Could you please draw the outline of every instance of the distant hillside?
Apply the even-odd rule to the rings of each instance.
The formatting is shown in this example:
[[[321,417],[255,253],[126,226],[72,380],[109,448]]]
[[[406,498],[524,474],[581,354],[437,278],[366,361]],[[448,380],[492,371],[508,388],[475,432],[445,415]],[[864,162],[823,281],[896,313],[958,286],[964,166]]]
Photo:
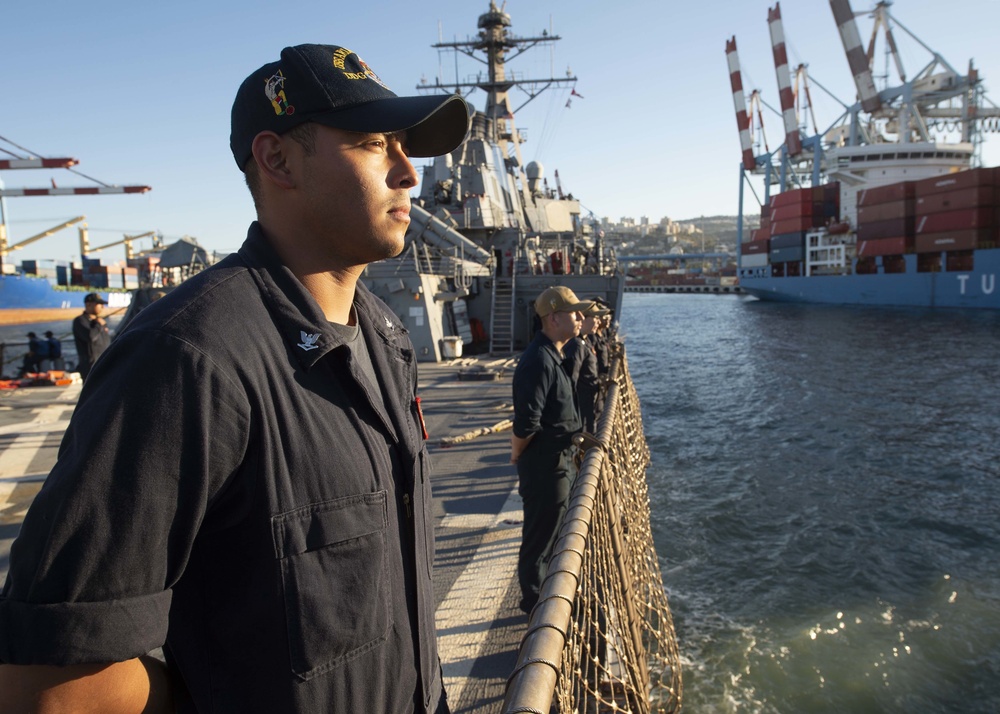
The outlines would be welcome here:
[[[674,221],[683,227],[692,226],[695,230],[690,233],[683,232],[675,236],[668,235],[661,225],[649,226],[647,235],[641,237],[633,232],[614,236],[620,241],[627,244],[627,252],[631,254],[654,254],[668,251],[678,244],[688,252],[697,252],[704,248],[708,253],[720,248],[727,251],[735,251],[738,216],[717,215],[700,217]],[[744,215],[744,241],[749,238],[748,231],[759,226],[759,215]]]
[[[707,245],[713,243],[735,250],[737,231],[738,216],[720,216],[701,217],[678,221],[682,224],[691,224],[704,232]],[[760,217],[758,213],[753,215],[744,215],[744,240],[748,239],[746,232],[759,226]]]

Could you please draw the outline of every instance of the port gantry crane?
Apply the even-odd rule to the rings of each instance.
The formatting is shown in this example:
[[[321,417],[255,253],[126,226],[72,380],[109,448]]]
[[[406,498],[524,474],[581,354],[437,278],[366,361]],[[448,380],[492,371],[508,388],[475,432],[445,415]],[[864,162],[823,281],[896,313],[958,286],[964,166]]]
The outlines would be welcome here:
[[[51,187],[37,188],[6,188],[0,181],[0,268],[2,268],[4,258],[10,253],[65,228],[85,220],[84,216],[77,217],[12,245],[8,245],[6,198],[13,197],[130,194],[142,194],[151,190],[151,186],[141,185],[128,185],[124,186],[110,185],[91,179],[97,182],[99,186],[57,187],[53,179]],[[48,158],[30,156],[19,156],[6,148],[2,150],[14,158],[0,159],[0,170],[41,169],[70,169],[80,163],[77,159],[68,157]],[[103,247],[125,242],[127,253],[131,251],[131,240],[142,236],[126,236],[124,240]],[[86,228],[80,228],[82,250],[85,243]],[[8,140],[3,140],[23,151],[27,151]],[[80,254],[86,257],[86,250]]]
[[[740,213],[742,217],[744,179],[747,173],[765,176],[763,205],[767,204],[772,184],[782,191],[792,186],[819,185],[823,176],[855,189],[867,183],[866,175],[874,162],[899,161],[914,152],[891,153],[885,149],[906,145],[919,150],[925,160],[929,153],[960,168],[976,167],[981,161],[982,133],[1000,129],[1000,109],[987,99],[977,70],[969,63],[968,73],[963,75],[889,13],[891,2],[879,1],[870,13],[874,22],[867,48],[863,44],[849,0],[829,0],[857,91],[857,101],[852,105],[841,103],[846,109],[825,131],[819,132],[813,115],[814,134],[806,134],[800,114],[802,106],[808,102],[808,74],[803,64],[796,68],[794,89],[788,63],[779,2],[767,12],[786,139],[774,152],[767,149],[755,153],[754,110],[757,106],[756,126],[763,130],[758,91],[751,92],[751,112],[747,111],[735,35],[725,43],[742,152],[740,194]],[[931,55],[930,62],[908,79],[893,31],[894,27],[902,30]],[[877,90],[872,69],[880,29],[896,71],[899,84]],[[959,141],[938,142],[931,132],[935,129],[959,134]],[[853,192],[847,196],[848,208],[853,210]],[[742,243],[742,219],[738,227]]]
[[[139,234],[123,234],[123,238],[97,247],[91,247],[89,241],[89,233],[86,224],[79,228],[80,251],[81,257],[86,257],[94,253],[119,245],[124,245],[126,261],[134,259],[133,242],[144,238],[151,237],[154,251],[163,249],[163,235],[156,231],[149,231]]]

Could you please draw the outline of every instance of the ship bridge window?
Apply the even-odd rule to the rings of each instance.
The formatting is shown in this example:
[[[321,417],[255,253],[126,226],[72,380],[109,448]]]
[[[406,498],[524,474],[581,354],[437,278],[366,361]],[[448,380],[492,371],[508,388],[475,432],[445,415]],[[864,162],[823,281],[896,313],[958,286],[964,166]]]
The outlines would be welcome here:
[[[896,158],[896,154],[894,153],[886,153],[888,154],[883,154],[881,158],[884,160],[891,160]]]
[[[901,152],[897,153],[897,158],[900,159],[906,159],[910,158],[910,154],[907,152]]]
[[[935,152],[923,152],[923,158],[934,158],[935,154]]]

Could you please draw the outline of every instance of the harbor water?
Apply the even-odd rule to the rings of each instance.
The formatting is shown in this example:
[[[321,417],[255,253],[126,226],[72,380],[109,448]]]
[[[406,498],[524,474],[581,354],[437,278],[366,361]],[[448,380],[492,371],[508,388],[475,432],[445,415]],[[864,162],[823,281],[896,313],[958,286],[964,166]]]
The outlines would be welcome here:
[[[689,712],[1000,712],[1000,462],[1000,313],[852,308],[765,303],[739,296],[626,295],[622,325],[652,457],[649,479],[654,534],[684,660],[684,709]]]

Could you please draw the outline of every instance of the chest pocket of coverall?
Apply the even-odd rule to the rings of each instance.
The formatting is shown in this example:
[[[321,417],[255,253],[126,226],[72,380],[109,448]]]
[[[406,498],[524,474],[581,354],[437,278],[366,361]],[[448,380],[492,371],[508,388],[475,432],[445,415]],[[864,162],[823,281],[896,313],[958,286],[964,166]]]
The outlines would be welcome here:
[[[276,555],[280,560],[292,672],[304,680],[323,674],[385,642],[390,626],[387,574],[387,493],[383,490],[309,505],[272,517],[272,526]]]

